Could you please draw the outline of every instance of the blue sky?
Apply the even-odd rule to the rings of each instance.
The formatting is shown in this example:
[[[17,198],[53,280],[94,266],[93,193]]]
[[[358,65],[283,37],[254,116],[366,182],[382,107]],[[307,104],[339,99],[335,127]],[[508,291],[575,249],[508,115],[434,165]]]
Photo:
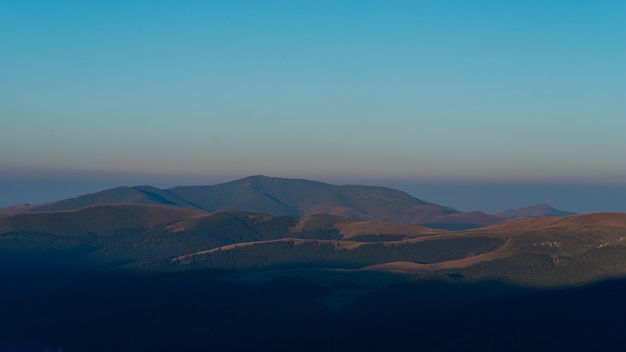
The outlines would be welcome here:
[[[0,9],[0,176],[6,199],[17,199],[10,189],[25,179],[114,183],[210,183],[254,174],[384,184],[450,182],[462,183],[571,184],[626,187],[626,1],[60,1],[1,1]],[[626,203],[615,200],[611,209],[626,209]]]

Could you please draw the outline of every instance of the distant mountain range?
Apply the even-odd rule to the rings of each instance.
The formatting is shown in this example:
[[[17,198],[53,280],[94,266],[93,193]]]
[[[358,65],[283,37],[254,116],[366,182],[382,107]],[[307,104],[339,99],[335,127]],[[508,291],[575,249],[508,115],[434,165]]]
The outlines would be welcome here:
[[[621,350],[626,305],[623,298],[626,287],[626,213],[565,214],[546,206],[534,206],[492,215],[476,212],[464,212],[420,200],[399,191],[381,187],[339,186],[304,180],[291,180],[257,176],[214,186],[179,187],[163,190],[148,186],[122,187],[46,204],[13,206],[0,213],[0,328],[0,351],[99,351],[124,350],[142,351],[271,350],[347,351],[414,350],[544,350]]]
[[[213,212],[213,211],[232,210],[280,216],[300,217],[316,214],[329,214],[357,220],[372,220],[398,223],[423,225],[428,227],[455,230],[475,228],[496,224],[509,218],[547,216],[564,216],[572,213],[563,212],[544,206],[540,206],[520,209],[518,214],[512,211],[491,215],[476,211],[472,212],[462,212],[452,208],[423,201],[401,191],[383,187],[352,185],[334,185],[302,179],[288,179],[263,176],[253,176],[242,179],[212,186],[182,186],[165,189],[160,189],[150,186],[120,187],[45,204],[26,205],[16,206],[0,209],[0,213],[33,212],[42,212],[72,210],[99,204],[132,204],[155,205]]]

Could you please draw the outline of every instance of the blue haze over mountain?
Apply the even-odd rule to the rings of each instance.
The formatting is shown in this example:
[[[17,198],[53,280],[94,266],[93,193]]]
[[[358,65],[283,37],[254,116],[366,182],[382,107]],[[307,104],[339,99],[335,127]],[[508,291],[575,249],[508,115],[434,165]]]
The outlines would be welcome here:
[[[0,3],[0,206],[24,202],[43,202],[120,185],[152,184],[161,187],[189,184],[213,184],[256,174],[313,179],[339,184],[364,184],[398,187],[420,198],[465,210],[497,211],[540,203],[575,212],[626,211],[626,165],[623,161],[626,148],[626,3],[622,1],[440,1],[348,1],[334,2],[250,1],[150,1],[63,2],[5,0]]]

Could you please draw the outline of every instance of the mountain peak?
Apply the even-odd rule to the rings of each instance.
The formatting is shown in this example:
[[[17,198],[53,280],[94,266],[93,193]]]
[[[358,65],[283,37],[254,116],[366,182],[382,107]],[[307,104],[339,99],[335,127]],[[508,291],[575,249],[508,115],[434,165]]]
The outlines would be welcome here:
[[[264,183],[264,184],[285,183],[296,183],[300,182],[303,183],[318,184],[322,184],[327,185],[327,184],[317,181],[295,178],[283,178],[264,175],[254,175],[250,176],[237,180],[229,182],[227,183],[236,183],[247,182],[255,184]]]
[[[267,181],[276,182],[284,179],[269,176],[258,174],[260,175],[252,175],[244,178],[239,181]]]

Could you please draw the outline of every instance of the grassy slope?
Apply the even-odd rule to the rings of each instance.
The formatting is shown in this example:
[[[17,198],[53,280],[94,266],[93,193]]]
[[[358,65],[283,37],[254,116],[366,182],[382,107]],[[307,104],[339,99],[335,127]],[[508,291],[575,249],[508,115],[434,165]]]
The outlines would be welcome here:
[[[273,241],[288,238],[300,239],[312,243],[316,241],[339,241],[350,239],[358,245],[358,235],[364,242],[378,242],[391,239],[404,240],[437,234],[443,232],[418,226],[390,224],[382,222],[361,222],[329,215],[317,215],[304,218],[278,217],[234,211],[209,213],[176,208],[142,205],[99,205],[71,211],[16,214],[0,216],[0,251],[3,255],[2,261],[7,262],[19,257],[21,264],[33,260],[50,263],[61,260],[67,261],[77,260],[81,265],[108,266],[130,265],[136,267],[157,269],[171,258],[203,250],[207,250],[239,243],[264,243],[268,251],[272,251]],[[291,255],[315,258],[316,254],[300,253]]]
[[[103,206],[68,212],[0,217],[0,259],[8,252],[36,253],[53,248],[66,257],[80,242],[84,251],[76,254],[78,259],[104,265],[143,267],[161,271],[165,268],[181,270],[175,273],[97,272],[79,273],[46,267],[48,271],[0,269],[0,312],[0,350],[81,350],[98,351],[122,350],[183,351],[232,350],[248,351],[252,349],[330,351],[430,350],[445,351],[474,350],[489,351],[622,350],[626,309],[623,297],[626,282],[617,280],[584,285],[585,283],[626,276],[626,214],[606,213],[515,221],[482,229],[456,232],[427,233],[423,228],[360,222],[329,216],[318,216],[302,219],[235,212],[203,213],[183,211],[170,213],[171,208],[136,206]],[[373,288],[352,278],[356,273],[392,275],[385,272],[335,270],[331,281],[310,280],[306,269],[255,282],[223,280],[224,272],[196,271],[188,269],[214,266],[222,268],[267,269],[288,263],[302,266],[334,263],[342,267],[357,267],[406,259],[405,266],[423,272],[414,280]],[[403,240],[375,243],[353,241],[368,232],[372,235],[404,235]],[[208,252],[184,263],[171,264],[171,258],[207,248]],[[329,311],[323,303],[331,295],[345,304],[339,311]],[[581,285],[575,288],[546,290],[535,287]],[[377,266],[385,270],[397,268],[392,265]],[[354,300],[342,300],[346,294],[353,294]],[[328,280],[329,274],[314,272]],[[23,286],[30,279],[32,287]]]
[[[16,261],[22,264],[34,261],[41,263],[59,262],[96,267],[124,267],[151,270],[187,270],[193,268],[220,268],[253,270],[280,267],[319,266],[357,268],[396,262],[418,263],[417,271],[431,271],[444,278],[461,277],[468,280],[499,279],[528,284],[549,285],[570,284],[625,274],[623,254],[626,243],[626,214],[610,213],[585,214],[561,218],[543,218],[519,220],[480,229],[452,232],[430,229],[418,226],[369,221],[356,221],[329,215],[316,215],[303,218],[281,217],[232,211],[209,213],[176,208],[139,205],[106,205],[89,207],[74,211],[0,215],[0,264]],[[388,264],[378,268],[410,270],[411,264]]]

